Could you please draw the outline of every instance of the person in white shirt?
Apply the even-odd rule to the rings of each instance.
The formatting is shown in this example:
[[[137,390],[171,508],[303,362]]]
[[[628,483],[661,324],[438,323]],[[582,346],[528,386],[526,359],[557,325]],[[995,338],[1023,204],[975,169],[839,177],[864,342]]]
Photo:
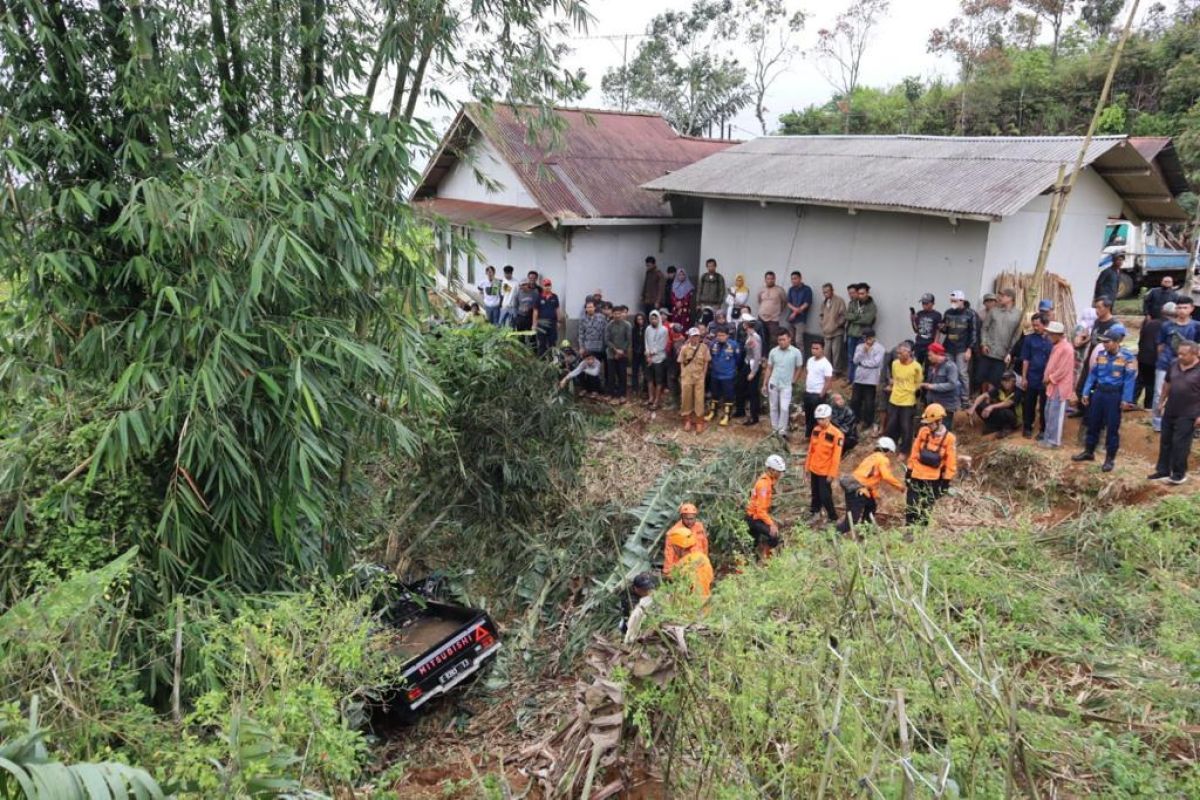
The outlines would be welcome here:
[[[582,387],[578,384],[577,379],[581,376],[586,376],[594,381],[600,378],[603,370],[603,366],[593,353],[587,353],[577,366],[561,379],[559,383],[560,389],[565,388],[569,382],[576,381],[576,391],[582,391]]]
[[[805,392],[803,400],[803,406],[805,419],[806,437],[810,439],[816,422],[815,413],[817,406],[822,405],[831,386],[834,372],[832,364],[824,357],[824,342],[813,342],[811,346],[811,356],[805,365]]]
[[[649,315],[649,323],[644,333],[644,339],[646,368],[645,372],[648,389],[648,408],[653,411],[658,408],[667,385],[667,356],[668,332],[658,311],[651,311]]]
[[[503,282],[497,278],[494,266],[488,265],[485,270],[485,278],[478,283],[477,287],[483,299],[483,309],[489,323],[499,325],[501,306],[503,299]]]
[[[519,284],[514,278],[514,267],[506,264],[503,268],[502,289],[502,297],[500,309],[499,325],[503,327],[511,327],[515,318],[515,301]]]

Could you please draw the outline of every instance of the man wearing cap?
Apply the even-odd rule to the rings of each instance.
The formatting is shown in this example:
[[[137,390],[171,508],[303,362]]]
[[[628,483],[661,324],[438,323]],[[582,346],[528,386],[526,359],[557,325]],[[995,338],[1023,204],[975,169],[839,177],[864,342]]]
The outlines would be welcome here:
[[[781,539],[778,525],[770,513],[776,484],[786,469],[786,464],[781,456],[774,454],[767,457],[765,464],[765,471],[757,480],[752,490],[751,497],[747,506],[745,519],[750,534],[755,541],[760,559],[764,560],[769,559],[774,549],[780,545]]]
[[[1105,297],[1114,303],[1119,293],[1121,271],[1124,261],[1124,255],[1120,253],[1112,254],[1111,262],[1099,274],[1094,285],[1093,301]]]
[[[1155,379],[1155,398],[1152,425],[1156,432],[1161,431],[1161,417],[1158,412],[1164,380],[1171,363],[1175,360],[1178,344],[1184,341],[1200,342],[1200,323],[1192,319],[1192,299],[1185,295],[1181,295],[1176,302],[1174,319],[1165,320],[1157,335],[1157,355]]]
[[[662,271],[658,268],[655,257],[651,255],[645,258],[645,270],[640,301],[642,310],[648,317],[651,311],[657,309],[664,295],[666,279]]]
[[[767,388],[772,431],[786,441],[788,437],[788,430],[790,418],[790,406],[794,382],[799,379],[803,365],[803,357],[799,350],[791,344],[790,333],[782,329],[777,335],[777,345],[768,355],[764,379]]]
[[[1054,319],[1054,304],[1052,300],[1048,299],[1043,299],[1039,301],[1037,309],[1039,313],[1045,315],[1047,322],[1048,322]]]
[[[746,415],[747,403],[749,407],[749,414],[742,425],[751,426],[758,424],[761,410],[761,397],[760,380],[762,372],[763,356],[762,340],[758,332],[755,318],[748,313],[741,316],[741,325],[742,361],[739,369],[735,386],[735,403],[734,418],[741,418]]]
[[[957,366],[949,357],[942,344],[935,343],[930,346],[928,354],[928,365],[925,369],[924,381],[919,385],[926,393],[925,398],[927,403],[936,403],[941,405],[946,412],[945,427],[952,431],[955,412],[960,408],[960,394],[961,388]]]
[[[839,373],[845,367],[844,356],[846,316],[847,306],[845,300],[835,294],[832,283],[825,283],[822,287],[823,298],[820,313],[820,324],[826,352],[829,359]]]
[[[809,446],[804,467],[810,478],[810,525],[817,525],[823,512],[830,524],[837,521],[831,482],[838,477],[845,440],[844,433],[831,423],[832,409],[828,404],[822,404],[813,409],[814,424],[809,437]]]
[[[917,361],[924,367],[927,362],[927,355],[929,346],[934,343],[942,325],[942,314],[934,308],[935,298],[933,294],[927,293],[921,296],[920,300],[921,310],[918,311],[910,307],[910,324],[915,335],[914,342],[914,355]]]
[[[980,346],[981,361],[979,369],[979,380],[982,390],[986,392],[999,384],[1001,377],[1006,370],[1007,362],[1013,344],[1021,326],[1021,310],[1015,306],[1016,292],[1011,288],[1003,288],[996,297],[997,303],[989,312],[982,326]]]
[[[944,334],[944,346],[947,358],[953,362],[958,371],[960,386],[960,404],[966,404],[970,399],[970,383],[969,372],[972,349],[978,344],[978,317],[965,303],[965,293],[959,289],[950,293],[951,306],[943,315],[942,329]]]
[[[1044,374],[1044,382],[1046,395],[1045,428],[1042,445],[1049,448],[1061,447],[1062,428],[1068,402],[1073,397],[1074,373],[1074,348],[1066,338],[1065,327],[1060,321],[1052,320],[1046,324],[1046,332],[1051,344],[1051,350]]]
[[[1024,393],[1016,386],[1017,376],[1013,371],[1006,371],[995,386],[979,396],[975,401],[970,410],[972,421],[976,415],[984,421],[984,435],[996,433],[1003,438],[1016,431],[1019,425],[1019,416]]]
[[[534,308],[532,321],[537,340],[537,352],[539,356],[550,350],[557,344],[558,336],[558,316],[560,305],[558,296],[553,292],[551,279],[545,277],[542,281],[542,291]]]
[[[1137,377],[1137,354],[1121,346],[1127,330],[1118,322],[1099,336],[1102,347],[1089,371],[1081,395],[1081,401],[1087,409],[1087,422],[1084,451],[1071,458],[1077,462],[1096,460],[1094,452],[1098,443],[1101,429],[1107,427],[1106,444],[1106,457],[1102,467],[1103,472],[1112,472],[1120,443],[1121,411],[1134,408],[1133,395]]]
[[[678,360],[680,367],[681,401],[681,415],[683,419],[685,432],[693,430],[693,416],[696,433],[702,433],[705,427],[704,414],[704,395],[705,381],[711,357],[711,351],[702,339],[700,329],[693,327],[687,331],[688,339],[679,349]]]

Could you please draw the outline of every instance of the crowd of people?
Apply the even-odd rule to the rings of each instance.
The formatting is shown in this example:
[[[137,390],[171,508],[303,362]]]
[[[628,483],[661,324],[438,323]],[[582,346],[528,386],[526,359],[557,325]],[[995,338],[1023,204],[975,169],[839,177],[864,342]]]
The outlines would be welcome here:
[[[908,523],[921,523],[955,474],[955,424],[981,425],[984,435],[1021,435],[1047,448],[1062,448],[1064,417],[1085,416],[1083,447],[1072,459],[1092,462],[1104,432],[1103,471],[1112,471],[1119,451],[1122,416],[1140,397],[1161,435],[1159,460],[1149,479],[1183,483],[1200,406],[1200,370],[1196,370],[1200,330],[1190,294],[1178,291],[1169,277],[1146,295],[1136,351],[1126,344],[1127,330],[1112,313],[1120,259],[1098,274],[1092,306],[1068,332],[1050,299],[1043,299],[1026,319],[1013,289],[984,294],[976,309],[963,291],[950,291],[948,307],[938,311],[935,294],[925,293],[906,311],[911,337],[889,345],[876,338],[877,321],[892,310],[878,306],[866,282],[848,284],[844,299],[828,282],[814,292],[798,270],[788,273],[786,289],[772,270],[764,273],[759,291],[752,293],[743,274],[728,282],[710,258],[694,282],[683,268],[660,269],[652,255],[646,261],[637,311],[605,299],[599,289],[585,298],[574,344],[558,336],[563,313],[550,281],[531,271],[518,283],[508,265],[500,278],[491,266],[479,286],[487,321],[531,332],[533,347],[561,364],[561,385],[583,398],[617,404],[640,403],[652,411],[675,405],[684,431],[703,435],[708,424],[758,426],[764,418],[789,453],[794,426],[803,420],[805,469],[810,479],[812,520],[834,521],[833,485],[844,488],[847,513],[841,528],[872,517],[881,484],[898,485],[885,463],[892,454],[907,462]],[[861,436],[875,440],[875,451],[849,476],[840,476],[841,457],[858,445]],[[750,514],[757,537],[769,545],[770,517]]]

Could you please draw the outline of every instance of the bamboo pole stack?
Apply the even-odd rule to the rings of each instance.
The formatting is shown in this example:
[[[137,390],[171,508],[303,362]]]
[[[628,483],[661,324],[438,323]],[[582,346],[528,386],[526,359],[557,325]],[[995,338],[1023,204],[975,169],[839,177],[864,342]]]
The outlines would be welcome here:
[[[1017,293],[1017,297],[1033,297],[1032,302],[1028,304],[1028,310],[1024,317],[1027,322],[1029,314],[1036,312],[1038,300],[1049,299],[1054,303],[1054,319],[1063,323],[1068,333],[1072,331],[1076,322],[1075,304],[1073,298],[1073,291],[1070,282],[1055,273],[1043,272],[1039,282],[1034,273],[1018,273],[1014,271],[1007,271],[996,277],[993,292],[1012,287]]]

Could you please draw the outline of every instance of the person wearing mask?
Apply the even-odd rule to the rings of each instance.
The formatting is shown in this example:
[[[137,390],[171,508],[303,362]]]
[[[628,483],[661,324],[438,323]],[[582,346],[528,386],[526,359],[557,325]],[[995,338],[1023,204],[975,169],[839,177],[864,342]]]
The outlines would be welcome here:
[[[697,297],[697,303],[701,312],[707,312],[710,319],[726,300],[726,283],[724,278],[717,270],[717,261],[711,258],[706,260],[704,273],[700,275]]]
[[[833,380],[833,369],[831,364],[824,356],[824,350],[823,343],[813,342],[811,346],[811,354],[805,366],[805,392],[803,400],[803,407],[805,418],[806,436],[811,436],[815,423],[814,412],[817,407],[825,402]]]
[[[1040,311],[1031,318],[1032,331],[1023,338],[1019,356],[1021,363],[1021,374],[1023,390],[1022,403],[1022,424],[1024,438],[1032,438],[1035,416],[1040,412],[1040,438],[1044,435],[1046,428],[1046,395],[1044,378],[1051,351],[1052,345],[1046,333],[1047,320]]]
[[[917,394],[925,372],[913,357],[912,348],[905,343],[896,347],[896,356],[890,367],[890,374],[887,389],[889,393],[886,432],[888,437],[898,442],[902,452],[906,452],[913,439],[913,417],[917,403]]]
[[[1003,288],[996,296],[996,304],[990,309],[982,326],[980,344],[979,384],[984,392],[998,385],[1003,374],[1007,369],[1011,349],[1020,331],[1021,323],[1021,310],[1015,306],[1016,292],[1011,288]]]
[[[735,384],[738,368],[742,360],[741,348],[736,340],[730,338],[728,332],[722,328],[717,331],[716,340],[712,347],[711,378],[713,399],[711,409],[706,419],[712,420],[720,403],[722,413],[719,423],[720,428],[728,426],[733,409],[735,397]]]
[[[1080,399],[1087,410],[1085,449],[1071,458],[1074,462],[1094,461],[1101,429],[1106,427],[1106,457],[1101,469],[1105,472],[1111,472],[1120,447],[1120,428],[1122,411],[1133,409],[1133,394],[1137,379],[1136,354],[1121,346],[1127,330],[1119,322],[1100,335],[1101,348],[1087,376]]]
[[[666,278],[662,271],[658,268],[655,257],[651,255],[645,258],[645,270],[643,278],[643,285],[640,300],[642,312],[648,316],[651,311],[657,309],[663,297],[666,286]]]
[[[1073,394],[1075,353],[1071,344],[1066,337],[1065,326],[1060,321],[1049,321],[1046,326],[1046,334],[1051,343],[1051,350],[1044,374],[1044,382],[1046,395],[1045,426],[1042,445],[1048,448],[1057,448],[1061,446],[1063,423],[1068,402]]]
[[[794,384],[801,374],[803,363],[803,358],[798,349],[792,346],[789,333],[785,330],[779,332],[777,339],[777,346],[771,350],[767,358],[764,380],[768,393],[772,431],[786,441],[788,437],[791,398]]]
[[[815,423],[809,435],[809,443],[805,466],[810,478],[810,525],[815,526],[820,520],[823,512],[830,524],[837,522],[831,482],[838,477],[844,444],[844,433],[831,424],[832,408],[826,404],[821,404],[814,409],[813,415]]]
[[[557,345],[560,303],[558,296],[553,291],[551,279],[545,277],[542,281],[542,291],[533,310],[533,328],[536,333],[536,340],[537,352],[540,357]]]
[[[681,401],[681,415],[684,421],[683,430],[690,431],[695,430],[698,434],[704,432],[705,422],[703,417],[705,380],[711,358],[711,352],[703,341],[700,330],[694,327],[687,331],[688,340],[680,347],[677,360],[680,367]]]
[[[926,363],[928,348],[935,340],[941,329],[943,315],[934,308],[935,298],[933,294],[925,293],[920,298],[921,311],[910,307],[910,324],[915,335],[914,342],[914,357],[924,367]]]
[[[783,312],[787,305],[787,294],[785,290],[776,284],[776,274],[772,271],[767,271],[764,275],[764,286],[759,292],[757,297],[758,307],[758,318],[765,324],[767,333],[767,341],[772,348],[778,339],[780,331],[784,330],[783,321]]]
[[[1156,432],[1161,432],[1161,418],[1157,411],[1163,382],[1171,363],[1175,360],[1177,347],[1183,341],[1200,342],[1200,323],[1192,318],[1192,299],[1184,294],[1177,299],[1174,319],[1164,321],[1157,338],[1157,353],[1155,384],[1155,408],[1152,418],[1152,426]]]
[[[1158,336],[1165,321],[1174,318],[1176,310],[1176,303],[1170,300],[1159,307],[1159,314],[1157,318],[1144,320],[1139,333],[1138,346],[1138,380],[1135,389],[1135,403],[1140,395],[1145,408],[1154,411],[1154,397],[1156,382],[1156,367],[1158,360]]]
[[[891,458],[897,451],[896,444],[890,437],[879,437],[874,452],[863,459],[850,476],[842,479],[842,486],[845,493],[846,517],[837,525],[837,530],[843,534],[853,532],[855,526],[867,522],[874,525],[878,506],[880,488],[884,482],[901,492],[906,488],[891,470]]]
[[[765,561],[771,557],[774,549],[780,546],[781,538],[779,526],[770,513],[775,489],[779,480],[786,470],[786,464],[781,456],[774,454],[767,457],[765,464],[765,472],[759,477],[754,485],[746,511],[745,519],[750,534],[754,540],[760,560]]]
[[[607,327],[605,337],[607,390],[612,404],[625,404],[627,395],[627,374],[629,355],[632,348],[633,334],[632,326],[627,318],[628,308],[622,305],[614,307],[612,318]]]
[[[874,329],[869,328],[863,330],[863,340],[857,347],[853,355],[853,361],[856,367],[855,377],[852,388],[851,407],[857,418],[868,428],[873,428],[875,424],[876,398],[880,381],[880,377],[886,353],[883,345],[876,340]]]
[[[1176,486],[1186,482],[1189,456],[1196,424],[1200,414],[1200,369],[1196,368],[1200,360],[1200,345],[1189,340],[1180,342],[1177,347],[1178,356],[1171,365],[1164,380],[1158,412],[1162,420],[1159,454],[1155,471],[1147,478],[1152,481],[1165,480]]]
[[[1150,322],[1160,319],[1162,315],[1162,308],[1166,303],[1176,301],[1176,289],[1173,276],[1168,274],[1161,277],[1160,286],[1147,292],[1143,300],[1142,308],[1145,322]]]
[[[1105,298],[1109,300],[1111,306],[1119,296],[1120,278],[1125,257],[1123,254],[1117,253],[1112,255],[1111,260],[1107,266],[1102,269],[1097,278],[1094,286],[1093,301]]]
[[[976,415],[984,421],[984,435],[997,433],[999,438],[1004,438],[1017,430],[1020,424],[1019,415],[1021,409],[1022,393],[1017,386],[1017,376],[1013,371],[1006,371],[995,386],[977,397],[969,411],[972,424]]]
[[[659,408],[663,394],[667,386],[667,365],[668,331],[662,321],[662,315],[657,311],[651,311],[649,315],[649,324],[644,333],[644,355],[646,366],[646,379],[648,390],[648,408],[653,411]]]
[[[745,314],[749,310],[749,289],[744,274],[737,272],[732,286],[727,289],[724,309],[728,320],[735,320],[735,310]]]
[[[949,430],[953,429],[954,414],[959,408],[961,384],[955,363],[950,360],[944,347],[935,342],[928,350],[928,365],[925,370],[925,380],[919,387],[926,391],[926,402],[940,404],[945,412],[944,426]]]
[[[755,318],[748,314],[741,317],[743,335],[742,344],[743,359],[738,374],[738,380],[736,388],[736,405],[733,417],[738,418],[745,417],[748,405],[748,415],[743,423],[744,427],[758,425],[761,408],[761,395],[760,382],[763,360],[763,347],[761,338],[758,332]]]
[[[835,294],[832,284],[826,282],[822,287],[822,300],[820,312],[821,330],[827,355],[839,375],[846,367],[844,349],[845,345],[847,304],[845,300]]]
[[[709,551],[709,539],[705,526],[698,518],[698,509],[693,503],[685,502],[679,508],[679,519],[671,525],[671,529],[682,527],[688,529],[695,538],[695,547],[708,556]],[[664,550],[663,573],[668,576],[678,560],[678,555],[670,547],[665,545]]]
[[[714,573],[708,556],[701,550],[695,534],[689,528],[678,526],[671,529],[667,534],[666,547],[672,554],[673,565],[669,573],[664,569],[664,574],[675,580],[687,580],[696,598],[706,600],[711,594]]]
[[[786,322],[791,332],[793,341],[800,347],[804,348],[807,341],[806,334],[808,316],[813,300],[812,288],[803,283],[802,274],[798,271],[792,271],[790,277],[791,284],[787,291],[787,311]]]
[[[606,349],[608,321],[603,315],[599,313],[594,302],[585,303],[584,316],[580,319],[577,333],[578,337],[578,343],[583,350],[593,354],[600,361],[603,369],[606,359]],[[586,397],[599,397],[603,390],[604,386],[598,386],[585,392]],[[609,381],[604,381],[605,387]]]
[[[681,325],[687,328],[691,327],[695,318],[692,310],[695,294],[695,288],[688,277],[685,270],[679,268],[675,274],[675,280],[671,288],[672,295],[670,308],[671,312],[670,321]]]
[[[970,368],[971,354],[978,341],[978,317],[966,304],[965,293],[960,290],[950,292],[951,307],[943,314],[942,330],[944,334],[944,346],[946,355],[954,364],[958,372],[960,384],[959,400],[962,405],[970,401]]]
[[[854,353],[863,336],[863,330],[876,328],[877,318],[877,308],[873,299],[870,295],[870,288],[869,284],[861,282],[854,285],[854,294],[848,305],[846,316],[847,324],[847,339],[846,344],[848,353]],[[852,385],[855,380],[856,366],[851,362],[848,371],[848,378]]]
[[[949,484],[957,474],[956,436],[943,424],[947,413],[938,403],[932,403],[925,408],[921,418],[921,427],[914,440],[908,463],[908,481],[905,518],[907,525],[927,525],[936,501],[947,491]]]

